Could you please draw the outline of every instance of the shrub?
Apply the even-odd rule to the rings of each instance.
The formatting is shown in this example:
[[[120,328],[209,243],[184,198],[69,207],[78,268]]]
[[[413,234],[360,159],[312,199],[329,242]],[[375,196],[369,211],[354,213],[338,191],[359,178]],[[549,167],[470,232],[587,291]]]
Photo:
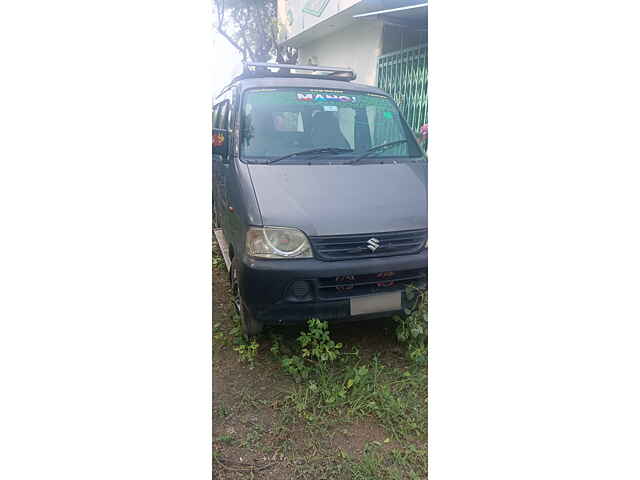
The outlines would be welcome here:
[[[306,380],[310,378],[313,373],[321,374],[326,373],[328,364],[337,360],[341,354],[342,344],[334,342],[330,337],[328,329],[328,323],[315,318],[308,321],[308,331],[304,331],[298,336],[297,341],[300,348],[300,355],[286,356],[282,358],[281,363],[284,369],[293,376],[296,381]],[[276,339],[272,346],[271,350],[276,356],[280,351],[281,345]]]

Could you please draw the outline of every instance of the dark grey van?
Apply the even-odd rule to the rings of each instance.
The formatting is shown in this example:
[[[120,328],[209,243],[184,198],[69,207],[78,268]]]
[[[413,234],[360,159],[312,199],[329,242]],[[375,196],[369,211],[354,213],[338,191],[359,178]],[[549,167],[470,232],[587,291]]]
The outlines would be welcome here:
[[[425,155],[391,97],[378,88],[352,83],[356,76],[349,69],[246,63],[242,74],[219,94],[213,108],[213,202],[215,232],[224,247],[235,302],[247,337],[259,333],[265,325],[298,323],[313,317],[331,321],[388,316],[412,308],[404,292],[409,285],[426,289],[427,267],[427,164]]]

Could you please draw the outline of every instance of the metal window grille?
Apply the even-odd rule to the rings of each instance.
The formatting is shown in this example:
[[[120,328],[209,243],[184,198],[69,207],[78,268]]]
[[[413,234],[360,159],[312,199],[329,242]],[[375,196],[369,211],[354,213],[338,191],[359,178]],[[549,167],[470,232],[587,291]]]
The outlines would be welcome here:
[[[417,132],[423,124],[427,123],[427,113],[428,109],[427,90],[428,81],[427,76],[427,46],[423,45],[383,55],[378,58],[378,65],[377,82],[379,87],[387,92],[395,99],[410,127]]]

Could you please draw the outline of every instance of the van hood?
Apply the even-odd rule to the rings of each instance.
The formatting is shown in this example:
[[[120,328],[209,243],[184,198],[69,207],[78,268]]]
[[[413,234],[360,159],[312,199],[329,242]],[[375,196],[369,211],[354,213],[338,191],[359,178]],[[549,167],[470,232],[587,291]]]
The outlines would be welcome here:
[[[404,162],[400,163],[372,163],[352,165],[342,164],[327,165],[323,164],[247,164],[264,226],[298,227],[309,236],[380,233],[425,228],[427,224],[427,171],[426,162]]]

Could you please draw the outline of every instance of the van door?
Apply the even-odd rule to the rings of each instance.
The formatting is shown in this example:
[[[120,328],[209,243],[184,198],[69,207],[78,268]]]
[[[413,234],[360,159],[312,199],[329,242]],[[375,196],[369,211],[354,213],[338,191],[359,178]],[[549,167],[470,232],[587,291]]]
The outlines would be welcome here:
[[[213,106],[212,111],[212,137],[213,141],[212,152],[212,205],[214,217],[217,217],[219,220],[219,214],[217,211],[217,209],[219,202],[217,198],[218,194],[218,188],[217,183],[219,175],[215,175],[218,173],[217,171],[215,147],[216,138],[215,138],[217,127],[217,120],[219,112],[219,104]]]
[[[224,228],[226,213],[228,206],[226,187],[229,165],[230,154],[213,154],[214,206],[218,226]],[[213,122],[213,135],[223,135],[229,142],[230,138],[228,128],[229,124],[228,120],[229,116],[229,101],[224,101],[214,107]]]

